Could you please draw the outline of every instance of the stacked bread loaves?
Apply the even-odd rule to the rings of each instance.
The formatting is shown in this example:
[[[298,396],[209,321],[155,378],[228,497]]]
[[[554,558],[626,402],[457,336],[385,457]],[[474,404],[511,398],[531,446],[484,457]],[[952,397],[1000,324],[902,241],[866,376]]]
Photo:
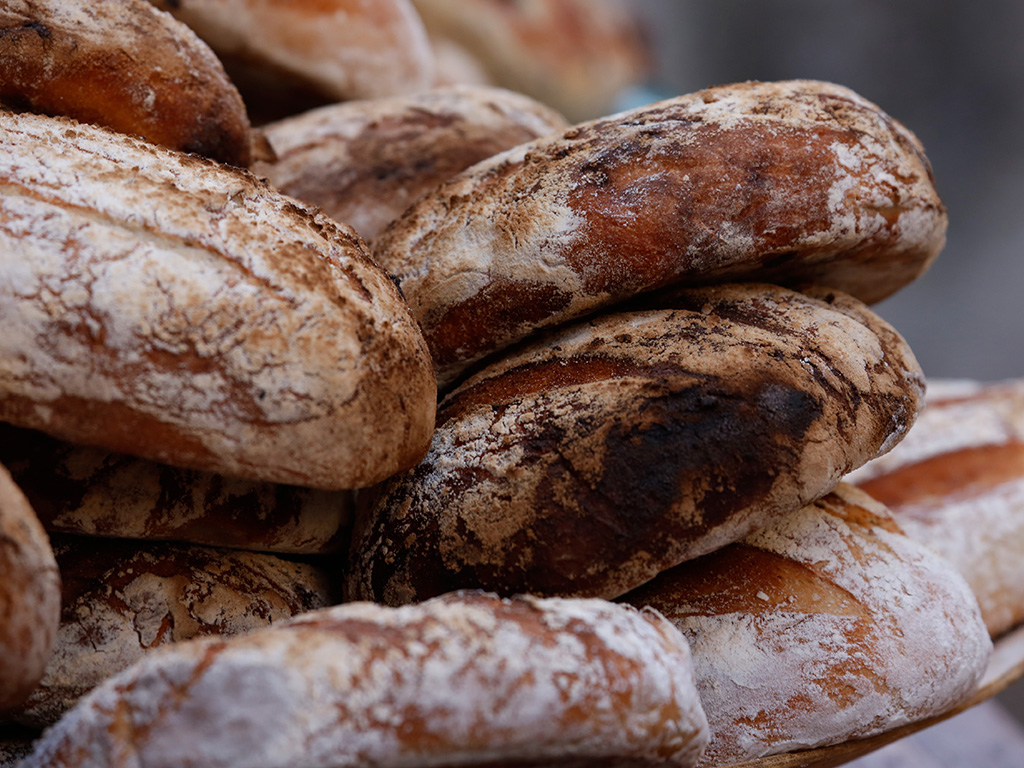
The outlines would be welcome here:
[[[90,8],[41,3],[10,11],[9,59],[0,130],[0,462],[0,525],[10,584],[0,585],[0,714],[44,731],[21,766],[107,766],[710,765],[866,736],[950,710],[976,688],[992,646],[973,591],[941,557],[905,536],[882,505],[840,481],[903,440],[923,405],[924,377],[903,338],[867,306],[918,277],[943,247],[947,218],[920,142],[878,107],[843,87],[812,81],[726,85],[575,125],[533,98],[490,86],[431,88],[441,38],[474,54],[495,79],[541,20],[572,21],[583,57],[610,54],[598,81],[611,93],[639,75],[641,47],[618,4],[532,3],[105,1]],[[74,78],[74,59],[106,45],[102,31],[122,6],[141,20],[110,55],[141,62],[126,86],[127,120],[96,126],[89,98],[73,110],[60,94]],[[577,119],[600,108],[579,61],[534,94]],[[264,94],[261,117],[286,113],[300,103],[347,100],[251,129],[253,93]],[[498,17],[522,12],[509,50],[479,42]],[[167,120],[167,104],[181,123],[210,130],[166,140],[148,125]],[[186,105],[161,94],[164,83],[195,96]]]

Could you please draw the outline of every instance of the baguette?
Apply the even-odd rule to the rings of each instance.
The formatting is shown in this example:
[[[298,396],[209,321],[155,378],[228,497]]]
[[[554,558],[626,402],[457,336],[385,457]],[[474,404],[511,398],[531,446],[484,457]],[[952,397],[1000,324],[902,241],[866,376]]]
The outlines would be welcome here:
[[[9,329],[0,340],[0,420],[46,432],[55,437],[190,468],[253,479],[337,490],[369,485],[413,464],[425,453],[433,426],[436,384],[422,336],[395,286],[353,232],[267,188],[251,175],[88,125],[43,116],[0,114],[0,324]]]

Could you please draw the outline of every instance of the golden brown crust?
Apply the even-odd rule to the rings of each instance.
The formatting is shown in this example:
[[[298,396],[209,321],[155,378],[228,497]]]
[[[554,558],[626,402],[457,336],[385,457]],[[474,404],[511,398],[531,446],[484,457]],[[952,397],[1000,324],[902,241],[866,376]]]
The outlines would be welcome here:
[[[248,174],[94,127],[37,115],[0,115],[3,151],[0,163],[0,316],[11,331],[0,339],[0,419],[63,439],[211,472],[327,489],[344,489],[372,483],[416,462],[430,441],[437,389],[422,336],[396,288],[353,232],[271,190]]]
[[[130,765],[200,765],[212,768],[258,764],[267,768],[310,766],[570,766],[693,766],[707,738],[706,723],[693,687],[686,642],[665,620],[653,612],[596,601],[517,599],[503,602],[492,596],[458,594],[398,610],[365,603],[333,607],[227,640],[201,639],[161,649],[96,689],[44,736],[22,767],[126,768]]]
[[[244,167],[250,163],[252,137],[245,106],[215,55],[188,27],[140,0],[99,0],[87,3],[69,3],[58,0],[19,0],[5,3],[0,11],[0,102],[15,109],[65,116],[139,136],[160,145]]]
[[[696,676],[714,736],[700,764],[711,766],[864,737],[948,711],[975,690],[992,650],[975,601],[966,583],[944,561],[904,535],[885,508],[851,486],[842,483],[831,494],[742,541],[672,569],[623,599],[633,605],[653,607],[665,615],[690,639]]]
[[[60,612],[60,578],[49,540],[28,502],[12,480],[6,469],[0,466],[0,587],[0,722],[13,709],[20,705],[39,682],[54,647]]]
[[[263,628],[287,618],[336,603],[327,575],[322,568],[269,555],[194,546],[54,536],[53,546],[63,582],[61,620],[54,651],[42,680],[13,718],[38,729],[52,724],[92,688],[125,669],[158,647],[203,636],[232,636]]]
[[[921,372],[907,346],[893,330],[853,298],[823,290],[808,296],[772,286],[734,285],[681,292],[676,309],[609,315],[568,327],[514,353],[470,378],[441,402],[433,444],[422,464],[362,498],[368,508],[358,510],[347,587],[349,597],[395,604],[419,600],[456,588],[479,587],[500,592],[615,597],[637,586],[664,569],[728,543],[828,492],[846,472],[896,443],[913,421],[923,387]]]
[[[568,125],[560,115],[527,97],[503,89],[474,86],[455,86],[435,89],[405,97],[346,102],[332,105],[265,126],[264,131],[277,157],[275,162],[257,164],[252,170],[283,192],[321,208],[326,214],[353,227],[363,238],[373,238],[420,196],[475,163],[517,145],[564,129]]]
[[[496,84],[530,95],[567,115],[573,121],[592,119],[612,111],[620,94],[648,74],[650,65],[647,43],[636,14],[621,0],[521,0],[512,3],[499,0],[413,0],[429,31],[437,37],[450,38],[481,62]]]
[[[176,467],[105,450],[58,441],[42,433],[0,423],[0,463],[5,463],[48,531],[111,538],[182,541],[245,550],[300,554],[319,554],[338,551],[346,539],[351,520],[351,492],[319,490],[247,480]]]
[[[933,187],[930,168],[917,139],[883,112],[846,88],[818,82],[794,81],[775,83],[749,83],[710,89],[572,128],[565,133],[532,142],[472,167],[417,203],[374,242],[375,256],[399,281],[429,343],[444,385],[468,364],[536,330],[666,285],[753,279],[792,284],[808,280],[837,288],[868,302],[883,298],[919,275],[943,246],[947,215]]]

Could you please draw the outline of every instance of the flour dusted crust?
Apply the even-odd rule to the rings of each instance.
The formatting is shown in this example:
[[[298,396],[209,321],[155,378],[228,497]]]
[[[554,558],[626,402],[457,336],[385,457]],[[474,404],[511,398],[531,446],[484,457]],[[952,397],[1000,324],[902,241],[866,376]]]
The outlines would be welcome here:
[[[966,579],[977,596],[988,630],[996,637],[1024,620],[1024,379],[988,383],[964,381],[929,380],[926,405],[919,420],[898,449],[852,473],[848,479],[891,508],[896,519],[907,534],[949,560]]]
[[[417,462],[429,444],[437,389],[424,341],[398,291],[353,232],[265,187],[250,175],[86,125],[41,116],[0,114],[0,323],[7,330],[0,339],[0,419],[66,439],[182,466],[269,481],[340,490],[373,483]]]
[[[29,504],[4,467],[0,466],[0,589],[0,722],[14,708],[20,705],[39,681],[54,647],[60,610],[60,579],[49,540]]]
[[[452,39],[480,62],[496,84],[530,95],[564,113],[575,121],[591,119],[611,112],[623,90],[638,83],[649,73],[650,61],[644,34],[635,14],[622,0],[520,0],[516,3],[499,0],[412,0],[433,37]]]
[[[232,165],[247,166],[250,160],[252,139],[245,105],[217,57],[188,27],[140,0],[96,0],[86,3],[57,0],[15,0],[0,7],[0,102],[11,108],[70,117],[138,136],[173,149],[194,152]]]
[[[456,588],[479,587],[504,593],[616,597],[647,581],[662,570],[726,544],[828,492],[845,473],[895,444],[913,421],[923,387],[921,372],[901,337],[863,305],[848,296],[821,290],[808,296],[768,285],[732,285],[682,291],[671,310],[609,314],[559,331],[496,362],[469,379],[442,401],[432,447],[421,464],[360,498],[346,586],[350,597],[397,604],[419,600]]]
[[[373,244],[377,260],[397,278],[423,330],[445,385],[466,365],[546,325],[560,323],[642,292],[672,284],[750,279],[789,283],[808,281],[829,285],[871,302],[884,298],[922,273],[944,244],[947,214],[933,187],[930,167],[915,136],[872,104],[841,86],[809,81],[743,84],[713,88],[585,124],[502,153],[465,171],[417,203]]]
[[[614,765],[693,765],[707,739],[706,724],[693,687],[687,647],[680,634],[656,613],[597,601],[519,599],[506,601],[482,594],[459,594],[396,610],[366,603],[337,606],[234,639],[193,641],[157,651],[97,689],[45,735],[23,767],[56,765],[86,767],[202,765],[211,768],[255,764],[271,768],[291,766]]]
[[[302,554],[318,554],[340,550],[351,523],[352,501],[350,491],[327,491],[257,481],[180,468],[88,446],[75,445],[54,439],[42,433],[0,424],[0,462],[6,465],[36,511],[45,530],[91,536],[148,540],[173,540],[256,551]]]
[[[655,607],[681,629],[691,643],[698,686],[714,735],[701,764],[717,765],[868,736],[947,711],[971,694],[980,680],[992,648],[974,598],[964,580],[943,560],[902,534],[886,509],[853,487],[842,483],[832,494],[740,542],[668,572],[625,598],[630,604]]]
[[[498,88],[475,86],[456,86],[434,89],[410,96],[345,102],[320,108],[263,127],[277,160],[259,164],[253,170],[283,192],[320,207],[328,215],[351,226],[369,240],[400,215],[417,198],[473,164],[512,147],[564,129],[568,123],[554,111],[525,96]]]
[[[302,88],[329,101],[381,97],[424,90],[433,84],[433,56],[422,22],[408,0],[291,0],[287,2],[253,2],[249,0],[151,0],[155,6],[168,11],[194,29],[228,65],[233,77],[243,83],[262,89],[249,91],[250,102],[269,97],[264,87]]]
[[[13,716],[18,722],[39,728],[50,725],[92,688],[128,667],[158,647],[202,636],[228,636],[246,633],[302,613],[327,607],[334,602],[330,582],[322,567],[286,560],[272,555],[175,544],[111,541],[56,535],[53,546],[63,582],[61,620],[53,655],[39,685]]]

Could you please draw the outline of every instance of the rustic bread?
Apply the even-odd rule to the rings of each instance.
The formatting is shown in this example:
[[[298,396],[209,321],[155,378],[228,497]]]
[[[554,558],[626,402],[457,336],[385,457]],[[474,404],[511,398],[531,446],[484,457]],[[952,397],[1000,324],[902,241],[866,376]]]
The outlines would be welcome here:
[[[829,491],[846,472],[895,444],[915,418],[924,380],[909,348],[891,328],[855,299],[833,292],[811,290],[808,296],[773,286],[743,284],[682,291],[673,310],[610,314],[559,331],[498,361],[466,381],[441,402],[433,445],[420,465],[359,498],[346,588],[350,599],[371,599],[390,604],[418,601],[456,588],[479,587],[497,592],[612,597],[623,594],[667,568],[731,542]]]
[[[334,553],[343,546],[351,523],[352,501],[350,491],[326,491],[249,480],[176,467],[105,450],[63,442],[36,431],[0,424],[0,462],[6,465],[32,505],[46,531],[92,536],[149,540],[173,540],[256,551],[302,554]]]
[[[966,583],[940,558],[902,534],[885,508],[851,486],[841,485],[832,494],[740,542],[671,570],[623,599],[636,606],[652,606],[666,615],[690,640],[698,685],[714,736],[701,763],[710,766],[864,737],[945,712],[976,689],[992,649],[977,604]]]
[[[622,0],[521,0],[512,3],[500,0],[412,0],[433,37],[451,39],[479,61],[496,84],[530,95],[564,113],[575,121],[591,119],[612,111],[624,89],[637,84],[649,73],[651,63],[647,43],[636,13]]]
[[[433,85],[433,57],[423,24],[408,0],[291,0],[287,2],[252,2],[248,0],[150,0],[156,6],[167,11],[191,27],[219,55],[253,111],[271,113],[318,99],[323,103],[352,99],[381,97],[420,91]],[[264,103],[283,99],[278,109]]]
[[[395,610],[365,603],[333,607],[236,638],[196,640],[159,650],[96,689],[43,737],[22,768],[60,765],[68,768],[201,765],[207,768],[248,765],[280,767],[512,765],[693,766],[706,740],[706,723],[693,687],[687,647],[681,635],[656,613],[597,601],[519,599],[505,602],[483,594],[463,594]]]
[[[568,127],[559,114],[525,96],[498,88],[474,86],[458,86],[434,89],[409,96],[346,102],[320,108],[263,127],[277,160],[256,165],[253,170],[283,192],[320,207],[326,214],[353,227],[362,237],[370,239],[401,214],[417,198],[473,164],[512,147]]]
[[[1024,379],[989,383],[929,380],[926,404],[920,419],[898,450],[865,466],[847,478],[890,508],[904,532],[949,560],[966,579],[977,596],[986,625],[994,637],[1024,621]]]
[[[14,708],[20,705],[38,683],[54,647],[60,611],[60,578],[49,540],[29,504],[4,467],[0,466],[0,594],[0,722]]]
[[[751,83],[713,88],[571,128],[567,132],[528,143],[471,167],[419,201],[373,243],[376,258],[399,282],[426,337],[445,386],[468,364],[544,326],[566,321],[642,292],[672,284],[752,279],[788,283],[811,281],[840,289],[868,302],[880,300],[921,274],[944,243],[947,214],[933,187],[930,167],[916,138],[886,114],[848,89],[820,82],[794,81],[774,83]]]
[[[233,165],[246,166],[250,163],[252,138],[245,105],[214,53],[186,26],[142,0],[98,0],[70,3],[59,0],[13,0],[0,7],[0,102],[12,108],[68,117],[109,127],[178,150],[193,152]]]
[[[14,724],[6,723],[0,723],[0,768],[16,768],[20,761],[31,752],[33,742],[39,735],[38,731],[22,728]]]
[[[282,559],[272,555],[175,544],[90,539],[56,535],[53,545],[63,584],[61,618],[54,652],[40,683],[13,717],[21,723],[39,728],[50,725],[92,688],[128,667],[157,647],[201,636],[227,636],[245,633],[306,612],[336,603],[328,577],[321,567]]]
[[[371,259],[355,233],[271,190],[246,173],[91,126],[43,116],[0,114],[0,216],[0,324],[8,331],[0,337],[0,420],[44,431],[56,437],[178,465],[266,481],[338,489],[368,485],[416,463],[430,442],[437,388],[422,336],[394,284]]]

